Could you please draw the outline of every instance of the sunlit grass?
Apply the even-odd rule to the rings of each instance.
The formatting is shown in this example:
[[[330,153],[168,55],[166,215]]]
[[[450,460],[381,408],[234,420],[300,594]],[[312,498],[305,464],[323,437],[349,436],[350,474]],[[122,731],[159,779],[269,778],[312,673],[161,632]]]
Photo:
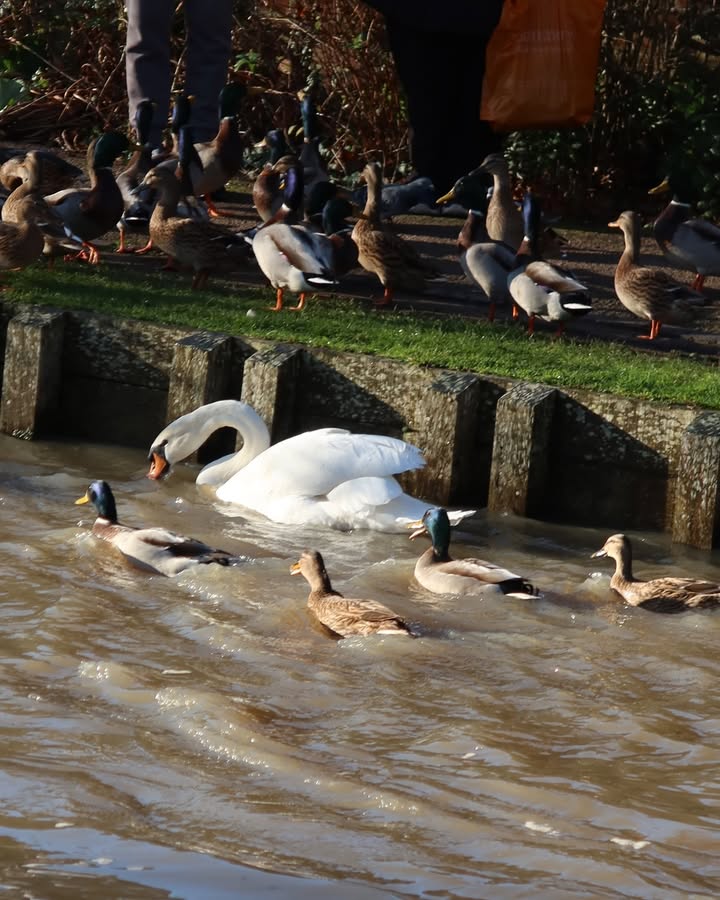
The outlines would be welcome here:
[[[269,289],[236,287],[228,282],[218,282],[205,291],[190,291],[188,277],[149,272],[130,265],[102,265],[96,268],[58,264],[53,271],[37,266],[7,277],[12,287],[4,294],[7,301],[69,309],[81,309],[161,324],[201,329],[388,357],[416,364],[510,377],[562,387],[585,389],[668,402],[720,408],[720,383],[716,364],[677,356],[645,353],[603,342],[568,339],[557,341],[542,333],[529,340],[523,329],[455,316],[371,311],[366,302],[340,297],[311,298],[304,313],[273,313],[267,308],[273,299]]]

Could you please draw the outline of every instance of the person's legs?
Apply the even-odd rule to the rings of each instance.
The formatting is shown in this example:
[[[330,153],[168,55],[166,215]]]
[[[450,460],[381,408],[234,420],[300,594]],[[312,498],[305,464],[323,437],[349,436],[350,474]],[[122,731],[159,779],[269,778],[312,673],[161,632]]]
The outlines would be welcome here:
[[[184,0],[187,41],[186,72],[186,90],[195,96],[192,115],[192,123],[196,141],[201,142],[211,140],[218,131],[218,101],[219,95],[227,80],[228,64],[232,46],[232,0]]]
[[[479,116],[484,66],[484,37],[475,34],[463,35],[414,29],[405,22],[395,21],[389,16],[386,21],[389,41],[399,78],[406,96],[411,133],[410,142],[411,161],[418,174],[430,177],[439,193],[446,193],[459,177],[477,166],[487,154],[500,148],[500,139]]]
[[[442,167],[448,176],[448,190],[458,178],[476,168],[488,154],[502,150],[502,135],[493,131],[489,123],[480,119],[480,108],[485,67],[485,46],[475,35],[456,36],[453,41],[455,90],[454,102],[455,128],[450,129],[451,140],[443,144]]]
[[[126,41],[126,75],[129,119],[132,126],[138,103],[144,99],[154,100],[156,105],[150,137],[151,145],[160,146],[163,131],[168,121],[172,75],[170,65],[170,29],[174,6],[173,0],[125,0],[128,23]]]

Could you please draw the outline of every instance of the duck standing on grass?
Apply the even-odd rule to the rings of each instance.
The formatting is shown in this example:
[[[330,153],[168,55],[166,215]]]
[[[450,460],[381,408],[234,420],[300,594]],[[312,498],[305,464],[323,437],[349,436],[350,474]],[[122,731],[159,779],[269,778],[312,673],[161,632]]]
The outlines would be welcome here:
[[[514,303],[512,314],[517,319],[519,307],[528,314],[528,334],[533,335],[536,317],[551,323],[557,323],[556,337],[562,336],[567,321],[588,314],[592,309],[589,289],[565,271],[541,259],[539,246],[541,213],[537,199],[531,191],[527,191],[523,200],[522,216],[526,233],[517,252],[516,267],[507,276],[508,289]]]
[[[41,230],[44,238],[43,255],[47,258],[49,266],[53,265],[55,256],[68,251],[78,252],[81,248],[80,243],[72,241],[67,237],[62,219],[46,202],[41,190],[43,157],[38,151],[28,151],[24,158],[22,168],[17,170],[24,172],[24,180],[13,190],[4,203],[0,214],[3,221],[20,225],[31,222],[35,223]]]
[[[653,195],[671,191],[673,195],[670,202],[654,223],[653,232],[658,245],[664,254],[673,264],[696,273],[692,286],[693,290],[702,291],[705,277],[720,274],[720,228],[708,220],[692,217],[690,199],[694,192],[690,183],[689,175],[681,171],[671,173],[658,185],[648,192]]]
[[[62,218],[67,234],[72,238],[82,242],[83,252],[77,257],[95,265],[99,262],[99,253],[93,242],[116,226],[124,210],[123,196],[112,172],[112,167],[116,158],[127,149],[129,142],[125,135],[118,132],[106,132],[91,143],[88,149],[87,159],[90,188],[69,188],[46,196],[45,201]]]
[[[248,267],[248,249],[245,240],[228,229],[213,223],[177,215],[179,201],[183,195],[183,185],[178,173],[159,165],[148,172],[140,186],[155,188],[158,192],[158,199],[149,222],[149,233],[154,247],[166,253],[178,266],[193,269],[192,289],[200,289],[206,286],[210,273],[214,273]]]
[[[45,236],[32,216],[31,201],[26,199],[16,208],[17,222],[0,221],[0,270],[16,270],[25,268],[41,256],[45,242]],[[5,289],[6,285],[2,284],[0,290]]]
[[[609,227],[621,228],[624,236],[625,246],[615,272],[614,283],[616,294],[621,302],[633,315],[650,320],[650,334],[640,335],[641,339],[655,340],[663,324],[686,324],[694,319],[700,306],[704,305],[704,297],[696,291],[679,283],[662,269],[639,265],[640,235],[640,221],[636,212],[627,210],[621,213],[617,220],[607,223]]]
[[[698,608],[720,606],[720,584],[699,578],[675,577],[662,577],[646,581],[634,578],[632,570],[632,546],[629,538],[623,534],[616,534],[609,537],[601,549],[592,554],[592,558],[609,557],[615,561],[615,569],[610,582],[610,587],[630,605],[662,613],[675,613]]]
[[[92,481],[84,496],[75,501],[76,505],[92,502],[96,508],[97,516],[92,529],[93,535],[113,545],[127,561],[142,569],[170,577],[177,575],[194,566],[214,563],[226,566],[238,558],[225,551],[215,549],[197,539],[181,535],[161,527],[137,528],[119,523],[113,493],[106,481]]]
[[[352,237],[358,248],[358,258],[361,266],[378,277],[384,289],[383,297],[375,302],[375,307],[386,307],[391,305],[396,288],[417,292],[423,292],[428,280],[439,277],[437,270],[417,252],[413,246],[393,231],[390,226],[381,221],[382,172],[379,163],[373,162],[365,166],[363,176],[367,184],[367,199],[364,210],[353,229]]]
[[[488,317],[489,321],[494,321],[497,305],[505,303],[510,297],[508,286],[508,274],[515,267],[516,253],[508,244],[490,239],[485,224],[485,216],[481,211],[469,210],[467,217],[458,237],[458,250],[460,254],[460,264],[467,278],[479,286],[489,300]]]
[[[307,603],[309,610],[324,627],[340,638],[356,635],[365,636],[369,634],[415,636],[407,623],[390,608],[374,600],[346,598],[332,587],[322,556],[318,551],[304,551],[299,560],[291,566],[290,572],[294,575],[301,574],[305,577],[311,588]]]
[[[451,524],[446,510],[438,507],[427,510],[420,521],[410,523],[408,527],[416,529],[410,536],[411,540],[423,535],[430,536],[432,546],[421,555],[416,563],[414,573],[417,580],[423,587],[434,593],[465,595],[479,595],[497,592],[522,599],[532,599],[538,594],[533,585],[526,579],[490,562],[475,558],[453,559],[449,553]]]
[[[299,293],[298,304],[290,309],[301,310],[305,307],[307,293],[319,289],[327,289],[337,284],[335,245],[339,242],[326,235],[316,232],[299,221],[303,200],[303,177],[300,165],[290,165],[284,175],[283,201],[279,209],[256,232],[252,240],[252,248],[258,265],[276,292],[276,303],[272,310],[280,311],[283,307],[285,289]]]

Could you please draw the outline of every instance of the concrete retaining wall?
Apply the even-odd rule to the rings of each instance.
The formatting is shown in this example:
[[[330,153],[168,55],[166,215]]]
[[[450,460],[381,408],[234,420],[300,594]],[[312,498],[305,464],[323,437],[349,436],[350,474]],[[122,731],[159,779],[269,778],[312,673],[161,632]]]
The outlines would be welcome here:
[[[0,309],[0,351],[4,360],[0,404],[0,431],[22,438],[64,436],[145,448],[165,423],[204,403],[229,397],[246,399],[266,419],[274,441],[316,427],[331,425],[401,437],[423,448],[428,466],[403,477],[404,488],[437,504],[487,505],[491,510],[611,529],[669,530],[676,541],[707,549],[719,541],[720,414],[485,376],[418,367],[375,357],[310,349],[224,335],[167,328],[82,313],[3,305]],[[228,431],[215,437],[197,454],[202,461],[229,451],[236,437]]]

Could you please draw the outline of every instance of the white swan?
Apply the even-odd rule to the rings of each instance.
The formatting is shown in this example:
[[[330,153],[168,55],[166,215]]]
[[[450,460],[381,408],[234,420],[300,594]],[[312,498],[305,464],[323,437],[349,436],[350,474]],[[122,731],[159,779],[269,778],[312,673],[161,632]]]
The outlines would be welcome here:
[[[392,475],[425,466],[425,462],[419,449],[399,439],[377,435],[355,434],[339,428],[326,428],[305,432],[270,446],[270,436],[264,421],[248,404],[235,400],[222,400],[201,407],[177,419],[159,433],[150,450],[151,465],[148,477],[158,479],[167,474],[171,465],[189,456],[220,427],[235,428],[243,438],[242,450],[204,466],[195,483],[215,486],[218,499],[254,510],[279,523],[316,525],[346,530],[359,528],[393,532],[404,532],[408,521],[422,516],[430,504],[405,494]],[[453,525],[472,514],[474,509],[449,512]]]

